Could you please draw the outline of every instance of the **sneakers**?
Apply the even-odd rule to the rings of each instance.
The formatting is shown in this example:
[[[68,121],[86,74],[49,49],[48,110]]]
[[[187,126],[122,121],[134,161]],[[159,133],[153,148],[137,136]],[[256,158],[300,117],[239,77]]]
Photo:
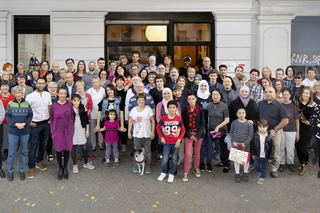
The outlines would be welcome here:
[[[289,164],[291,165],[288,165],[289,169],[293,172],[296,172],[296,169],[294,165],[293,164]]]
[[[152,173],[151,172],[151,168],[150,167],[146,167],[145,170],[146,174]]]
[[[36,163],[36,168],[37,168],[43,171],[47,170],[47,167],[44,165],[43,164],[41,160],[40,162]]]
[[[278,171],[281,172],[285,171],[284,170],[284,164],[280,164]]]
[[[78,165],[76,164],[74,165],[73,166],[73,173],[79,173]]]
[[[159,153],[156,157],[157,162],[158,161],[161,161],[162,159],[162,155],[160,154]]]
[[[159,177],[156,179],[159,181],[163,181],[164,179],[167,175],[166,173],[161,173]]]
[[[258,182],[256,183],[260,185],[263,184],[264,178],[259,178]]]
[[[200,169],[195,169],[193,170],[196,177],[199,178],[201,177],[201,174]]]
[[[182,180],[183,182],[187,182],[189,177],[189,174],[188,173],[184,173]],[[320,173],[320,172],[319,171],[319,173]]]
[[[104,157],[101,162],[104,164],[106,163],[106,159]]]
[[[254,168],[254,166],[253,165],[249,165],[248,172],[248,173],[252,171]]]
[[[174,180],[174,175],[169,174],[168,180],[167,181],[168,183],[172,183]]]
[[[52,154],[51,154],[47,156],[49,162],[53,161],[54,159]]]
[[[116,168],[119,166],[119,162],[114,162],[114,163],[113,167]]]
[[[138,173],[139,170],[137,165],[136,164],[133,168],[132,172],[137,173]]]
[[[249,177],[248,173],[244,173],[243,176],[243,180],[244,182],[248,182],[249,178]]]
[[[215,161],[216,160],[220,160],[220,157],[221,153],[220,152],[216,152],[214,156]]]
[[[240,183],[240,174],[235,174],[235,182]]]
[[[88,162],[88,163],[83,165],[83,167],[91,170],[95,168],[96,167],[92,165],[92,162]]]
[[[211,163],[207,163],[207,172],[212,172],[212,168]]]
[[[109,168],[110,166],[110,162],[106,162],[105,164],[105,168]]]
[[[205,171],[205,167],[203,162],[201,162],[199,168],[201,171]]]

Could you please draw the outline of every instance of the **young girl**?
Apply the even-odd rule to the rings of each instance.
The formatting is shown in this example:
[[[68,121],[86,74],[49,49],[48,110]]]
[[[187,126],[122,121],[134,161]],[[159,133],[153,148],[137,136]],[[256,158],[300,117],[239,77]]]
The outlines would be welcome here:
[[[88,163],[88,155],[86,147],[86,143],[87,139],[89,136],[89,122],[87,113],[84,106],[81,102],[81,96],[78,94],[74,94],[71,99],[73,107],[74,120],[74,124],[75,130],[73,138],[73,144],[71,153],[73,162],[73,173],[79,173],[79,171],[76,159],[76,146],[80,144],[83,153],[84,161],[85,164],[83,166],[84,168],[93,169],[96,167],[92,165],[92,161]]]
[[[117,117],[117,113],[115,109],[110,109],[104,118],[104,127],[99,130],[99,131],[103,131],[107,130],[105,136],[105,140],[104,140],[106,148],[105,155],[106,162],[105,167],[109,169],[110,164],[111,146],[113,147],[113,154],[115,158],[114,164],[114,168],[117,168],[119,165],[119,160],[118,141],[119,143],[118,134],[118,130],[120,130],[120,127],[119,122]]]
[[[231,125],[230,134],[230,136],[233,148],[240,150],[242,150],[244,147],[246,152],[250,152],[250,143],[252,139],[253,135],[253,127],[251,124],[247,123],[247,119],[245,119],[246,115],[246,111],[245,108],[239,108],[237,111],[237,115],[238,119],[233,121]],[[240,164],[235,162],[234,161],[235,173],[235,181],[239,183],[240,181]],[[249,164],[248,162],[244,167],[244,170],[243,181],[246,182],[249,180],[248,172]]]

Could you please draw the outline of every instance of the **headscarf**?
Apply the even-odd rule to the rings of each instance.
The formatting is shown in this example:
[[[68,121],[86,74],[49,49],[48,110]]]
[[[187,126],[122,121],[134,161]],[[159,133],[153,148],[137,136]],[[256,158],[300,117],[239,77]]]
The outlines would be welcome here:
[[[239,97],[245,107],[247,107],[247,105],[250,100],[250,91],[249,87],[245,85],[246,86],[241,86],[241,87],[239,91]],[[248,96],[247,98],[243,98],[241,95],[241,90],[242,90],[244,89],[248,90]]]
[[[162,100],[162,104],[164,107],[164,109],[167,115],[169,112],[167,107],[167,103],[171,100],[173,100],[173,95],[171,89],[166,87],[166,89],[165,87],[162,91],[162,95],[163,99]],[[165,91],[170,92],[171,96],[172,97],[168,100],[167,101],[164,97],[164,92],[167,92]]]
[[[205,100],[208,99],[208,98],[210,95],[208,82],[205,80],[201,80],[198,87],[197,93],[197,97],[198,97]],[[205,92],[202,92],[201,90],[201,86],[202,84],[206,84],[207,86],[207,88]]]
[[[202,80],[202,76],[200,74],[196,74],[194,78],[194,80],[197,76],[200,80],[201,81]]]

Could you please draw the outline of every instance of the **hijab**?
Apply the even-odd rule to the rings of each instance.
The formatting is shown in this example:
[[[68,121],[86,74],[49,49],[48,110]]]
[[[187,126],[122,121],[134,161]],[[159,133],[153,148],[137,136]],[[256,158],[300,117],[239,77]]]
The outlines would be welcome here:
[[[197,93],[197,97],[198,97],[205,100],[208,99],[208,98],[210,95],[208,82],[205,80],[201,80],[198,87]],[[206,84],[207,86],[207,88],[205,92],[202,92],[201,90],[201,86],[202,84]]]
[[[246,86],[241,86],[240,90],[239,91],[239,97],[242,102],[245,108],[246,106],[247,108],[247,105],[250,100],[250,91],[249,87],[245,85]],[[241,90],[242,90],[244,89],[248,90],[248,97],[245,98],[241,96]]]
[[[163,99],[162,100],[162,104],[164,107],[164,109],[167,115],[169,112],[167,107],[167,103],[171,100],[173,100],[173,95],[171,89],[166,87],[166,89],[165,87],[162,91],[162,95]],[[170,92],[171,96],[172,97],[168,100],[167,101],[164,97],[164,92],[167,92],[165,91]]]

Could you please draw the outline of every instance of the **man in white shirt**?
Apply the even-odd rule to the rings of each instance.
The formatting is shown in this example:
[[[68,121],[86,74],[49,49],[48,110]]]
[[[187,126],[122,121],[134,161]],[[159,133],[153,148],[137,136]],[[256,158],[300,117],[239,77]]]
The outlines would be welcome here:
[[[302,83],[302,85],[311,87],[313,90],[313,86],[316,81],[315,77],[316,73],[316,69],[314,67],[310,67],[307,69],[307,73],[308,77],[304,79],[301,83]]]
[[[30,94],[26,97],[26,101],[28,101],[31,107],[33,112],[33,116],[32,121],[30,124],[30,145],[28,157],[28,163],[29,169],[28,178],[34,178],[35,171],[35,167],[41,170],[47,170],[47,167],[42,163],[44,154],[46,149],[47,142],[50,132],[49,116],[52,102],[51,103],[51,98],[50,93],[44,91],[45,85],[46,87],[46,82],[44,78],[39,78],[36,83],[36,91]],[[36,156],[36,152],[38,147],[39,142],[38,156]]]
[[[29,86],[25,85],[25,80],[26,82],[25,76],[23,74],[19,74],[17,77],[17,81],[18,85],[22,87],[23,89],[23,98],[27,98],[25,97],[33,92],[33,88]],[[13,87],[11,90],[12,95],[14,93],[12,93],[13,91]]]
[[[75,84],[73,80],[74,80],[73,74],[69,72],[69,73],[66,74],[66,80],[65,84],[62,85],[63,88],[64,86],[67,90],[67,100],[69,101],[74,94],[76,93],[76,89]]]

